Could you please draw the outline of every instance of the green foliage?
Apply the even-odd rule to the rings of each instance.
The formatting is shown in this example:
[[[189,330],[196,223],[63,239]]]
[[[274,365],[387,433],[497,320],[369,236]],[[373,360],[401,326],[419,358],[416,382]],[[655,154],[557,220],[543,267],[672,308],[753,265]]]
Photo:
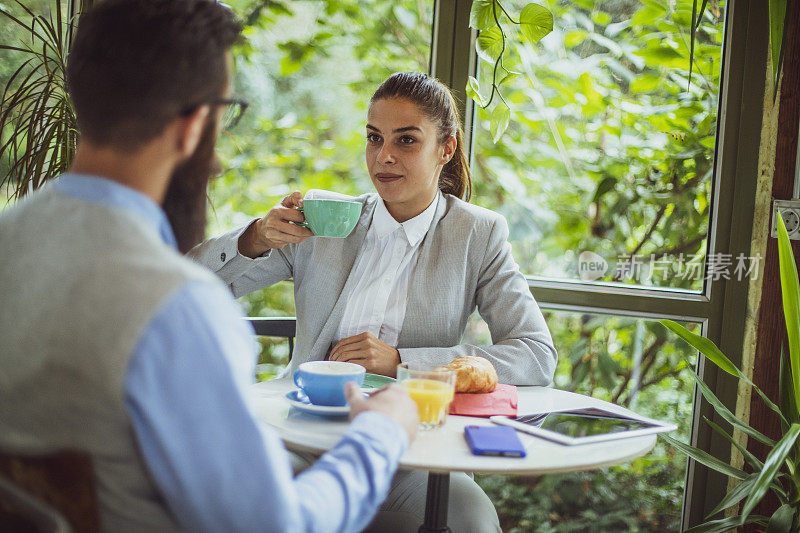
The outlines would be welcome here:
[[[776,94],[782,66],[785,41],[784,28],[787,9],[787,0],[769,0],[769,31],[772,61],[773,96]]]
[[[66,58],[72,38],[73,26],[74,0],[64,3],[60,0],[54,0],[48,16],[40,15],[18,0],[15,6],[23,12],[16,17],[9,9],[0,6],[0,21],[11,26],[7,36],[16,38],[0,43],[0,50],[17,53],[14,72],[5,80],[0,108],[0,159],[3,163],[0,184],[8,190],[10,197],[20,197],[36,189],[52,178],[68,169],[76,148],[77,138],[76,121],[71,102],[66,91],[65,72]]]
[[[718,505],[711,516],[738,503],[746,497],[739,516],[705,523],[689,530],[693,532],[706,531],[725,531],[730,528],[754,522],[767,527],[767,531],[796,531],[800,525],[800,471],[797,467],[800,450],[797,440],[800,435],[800,422],[795,402],[800,392],[800,384],[794,380],[800,370],[800,361],[790,355],[789,371],[787,370],[781,353],[781,408],[777,407],[759,391],[760,395],[782,419],[783,437],[776,443],[734,416],[713,394],[705,383],[693,371],[689,370],[707,401],[728,423],[772,448],[763,463],[746,453],[746,467],[752,471],[737,469],[699,449],[679,442],[666,435],[661,438],[700,463],[731,478],[742,480]],[[800,328],[800,316],[797,312],[800,283],[792,250],[782,217],[777,217],[781,283],[784,313],[789,338],[790,350],[798,348],[797,332]],[[713,343],[690,333],[674,322],[662,321],[669,328],[725,371],[743,380],[750,386],[758,390],[729,359],[723,355]],[[782,505],[769,520],[764,517],[751,515],[752,511],[768,491],[773,491]],[[786,385],[792,390],[788,394],[785,390]],[[714,425],[714,429],[721,432],[719,426]],[[792,378],[783,377],[790,373]],[[733,442],[732,437],[725,436]]]
[[[692,82],[687,92],[691,0],[671,2],[550,2],[556,24],[552,32],[533,47],[517,32],[508,32],[504,65],[516,73],[503,83],[503,96],[512,111],[502,143],[493,143],[497,130],[490,110],[478,109],[475,120],[473,163],[475,201],[502,213],[509,223],[514,256],[525,273],[550,278],[577,279],[577,255],[588,249],[607,259],[610,268],[599,280],[697,291],[702,289],[714,162],[725,3],[710,1],[698,23]],[[481,60],[476,82],[470,82],[472,96],[493,82],[492,66]],[[622,259],[638,256],[638,277],[617,275]],[[509,11],[521,9],[525,2],[507,1]]]
[[[508,127],[510,115],[510,106],[501,92],[501,86],[510,81],[516,73],[505,68],[504,61],[507,44],[506,29],[503,24],[519,25],[520,32],[529,44],[536,44],[553,30],[553,14],[548,8],[536,3],[529,3],[522,8],[519,14],[519,20],[515,21],[498,0],[479,0],[472,3],[470,15],[470,26],[480,31],[476,43],[476,50],[480,59],[492,65],[491,89],[488,99],[482,95],[479,80],[470,76],[466,88],[467,96],[475,101],[482,108],[487,109],[493,101],[496,93],[502,102],[497,103],[491,113],[491,127],[493,143],[497,143]]]

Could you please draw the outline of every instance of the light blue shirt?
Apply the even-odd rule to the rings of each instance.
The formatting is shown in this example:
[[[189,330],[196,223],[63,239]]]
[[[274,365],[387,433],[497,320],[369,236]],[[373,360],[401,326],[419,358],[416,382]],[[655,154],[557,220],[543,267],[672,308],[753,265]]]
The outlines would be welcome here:
[[[252,328],[242,319],[243,311],[223,285],[194,281],[173,292],[158,309],[141,336],[131,357],[125,380],[125,404],[146,465],[172,513],[184,529],[191,531],[358,531],[367,525],[386,495],[398,461],[409,442],[403,428],[381,413],[366,412],[356,416],[342,441],[305,472],[293,479],[288,453],[272,430],[258,426],[246,404],[246,388],[252,384],[256,354]],[[153,225],[167,244],[177,246],[165,212],[147,196],[115,182],[97,177],[65,174],[54,183],[57,190],[78,199],[136,213],[144,223]]]

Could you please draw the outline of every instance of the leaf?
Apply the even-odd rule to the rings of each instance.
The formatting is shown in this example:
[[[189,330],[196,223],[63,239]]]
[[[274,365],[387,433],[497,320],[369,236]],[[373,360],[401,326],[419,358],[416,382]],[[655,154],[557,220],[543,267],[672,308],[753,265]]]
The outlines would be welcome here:
[[[481,106],[485,105],[486,98],[481,94],[480,90],[480,86],[478,81],[474,76],[469,76],[466,88],[466,93],[468,97],[472,99]]]
[[[510,83],[515,79],[520,76],[520,74],[516,72],[508,72],[508,74],[501,79],[498,83],[498,85],[503,85],[505,84]]]
[[[699,27],[701,23],[702,18],[708,3],[708,0],[703,0],[703,3],[700,8],[698,12],[696,23],[696,24],[692,30],[696,32]]]
[[[740,444],[731,436],[727,433],[718,425],[705,416],[702,417],[708,425],[727,440],[742,453],[743,457],[745,458],[752,468],[759,470],[763,468],[763,463],[744,447]]]
[[[531,44],[536,44],[544,37],[552,32],[554,24],[553,14],[547,8],[535,3],[529,3],[524,7],[520,13],[520,30],[522,33]]]
[[[499,102],[492,111],[490,128],[494,143],[497,143],[509,125],[510,117],[510,110],[507,105]]]
[[[496,25],[493,12],[494,6],[494,0],[474,0],[470,12],[470,27],[481,31]]]
[[[800,433],[800,424],[795,423],[768,455],[764,463],[764,467],[759,475],[752,492],[746,501],[742,509],[742,519],[739,525],[743,524],[746,517],[763,497],[766,493],[773,479],[786,458],[791,451],[797,438]]]
[[[677,51],[664,45],[663,47],[652,49],[637,50],[632,53],[635,55],[641,57],[649,64],[656,64],[668,68],[684,68],[686,59]]]
[[[692,15],[690,30],[690,44],[689,65],[689,69],[687,87],[687,91],[691,91],[691,84],[692,70],[694,59],[694,53],[696,38],[697,0],[693,0]]]
[[[717,398],[711,390],[695,372],[687,361],[687,366],[686,370],[693,376],[702,395],[725,420],[736,427],[740,428],[747,435],[771,447],[775,445],[775,441],[764,435],[740,420]]]
[[[740,373],[739,369],[727,358],[711,340],[691,332],[679,324],[671,320],[664,319],[661,323],[675,333],[693,347],[702,353],[721,369],[734,376],[739,378]]]
[[[503,52],[505,47],[504,40],[504,35],[500,29],[496,26],[487,29],[480,32],[475,44],[477,53],[481,58],[489,63],[494,64]]]
[[[707,518],[715,515],[719,512],[737,503],[746,497],[750,492],[757,479],[758,474],[754,473],[743,480],[723,498],[720,502],[706,517]]]
[[[659,321],[679,336],[685,341],[700,352],[720,368],[730,374],[744,381],[756,391],[768,407],[779,415],[782,420],[788,424],[781,409],[770,400],[762,390],[758,387],[737,367],[724,355],[714,342],[706,338],[691,332],[679,324],[671,320],[666,319]]]
[[[773,514],[769,521],[766,531],[766,533],[791,533],[793,521],[795,516],[795,509],[789,504],[784,504]]]
[[[784,29],[787,7],[787,0],[769,0],[769,35],[772,58],[772,70],[774,87],[777,88],[783,56],[784,39]]]
[[[800,406],[800,285],[796,265],[788,235],[782,217],[778,216],[777,221],[780,276],[784,315],[785,319],[789,346],[789,355],[795,401],[795,406]]]
[[[727,518],[713,521],[693,527],[684,531],[684,533],[723,533],[740,526],[740,516]],[[747,518],[742,524],[758,523],[761,525],[766,525],[768,518],[760,515],[754,515]]]
[[[738,469],[723,461],[712,456],[706,452],[690,445],[686,444],[666,435],[661,435],[661,437],[674,447],[696,461],[716,471],[731,477],[742,480],[746,478],[748,474],[740,469]]]
[[[618,181],[615,177],[611,176],[607,176],[599,183],[597,187],[594,195],[592,199],[592,203],[596,202],[604,196],[605,194],[614,189]]]
[[[782,422],[785,427],[781,430],[785,433],[788,430],[789,422],[800,422],[800,416],[797,409],[793,392],[792,383],[791,370],[789,362],[785,354],[783,344],[781,344],[779,378],[779,391],[780,405],[783,412],[786,413],[787,422]]]

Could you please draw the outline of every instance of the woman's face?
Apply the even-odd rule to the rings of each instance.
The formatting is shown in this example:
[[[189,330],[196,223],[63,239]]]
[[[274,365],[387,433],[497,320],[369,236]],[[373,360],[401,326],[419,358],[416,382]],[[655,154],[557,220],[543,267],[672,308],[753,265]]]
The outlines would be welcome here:
[[[396,220],[402,222],[416,216],[428,207],[438,191],[438,179],[443,166],[449,161],[455,151],[456,139],[452,136],[443,144],[438,143],[437,125],[424,115],[413,102],[400,98],[388,98],[375,101],[369,109],[367,126],[366,159],[369,174],[378,193],[384,201],[388,210]]]

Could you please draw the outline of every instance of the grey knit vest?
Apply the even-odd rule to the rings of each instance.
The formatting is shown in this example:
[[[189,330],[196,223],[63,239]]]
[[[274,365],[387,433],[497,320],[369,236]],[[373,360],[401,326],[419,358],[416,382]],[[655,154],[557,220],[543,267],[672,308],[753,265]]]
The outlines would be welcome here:
[[[152,481],[138,449],[124,403],[124,381],[129,358],[147,324],[169,296],[188,281],[197,279],[219,283],[210,272],[196,265],[162,242],[155,228],[133,212],[79,201],[48,186],[0,213],[0,419],[0,448],[14,452],[47,453],[66,448],[89,452],[93,464],[104,531],[174,531],[178,527]]]

